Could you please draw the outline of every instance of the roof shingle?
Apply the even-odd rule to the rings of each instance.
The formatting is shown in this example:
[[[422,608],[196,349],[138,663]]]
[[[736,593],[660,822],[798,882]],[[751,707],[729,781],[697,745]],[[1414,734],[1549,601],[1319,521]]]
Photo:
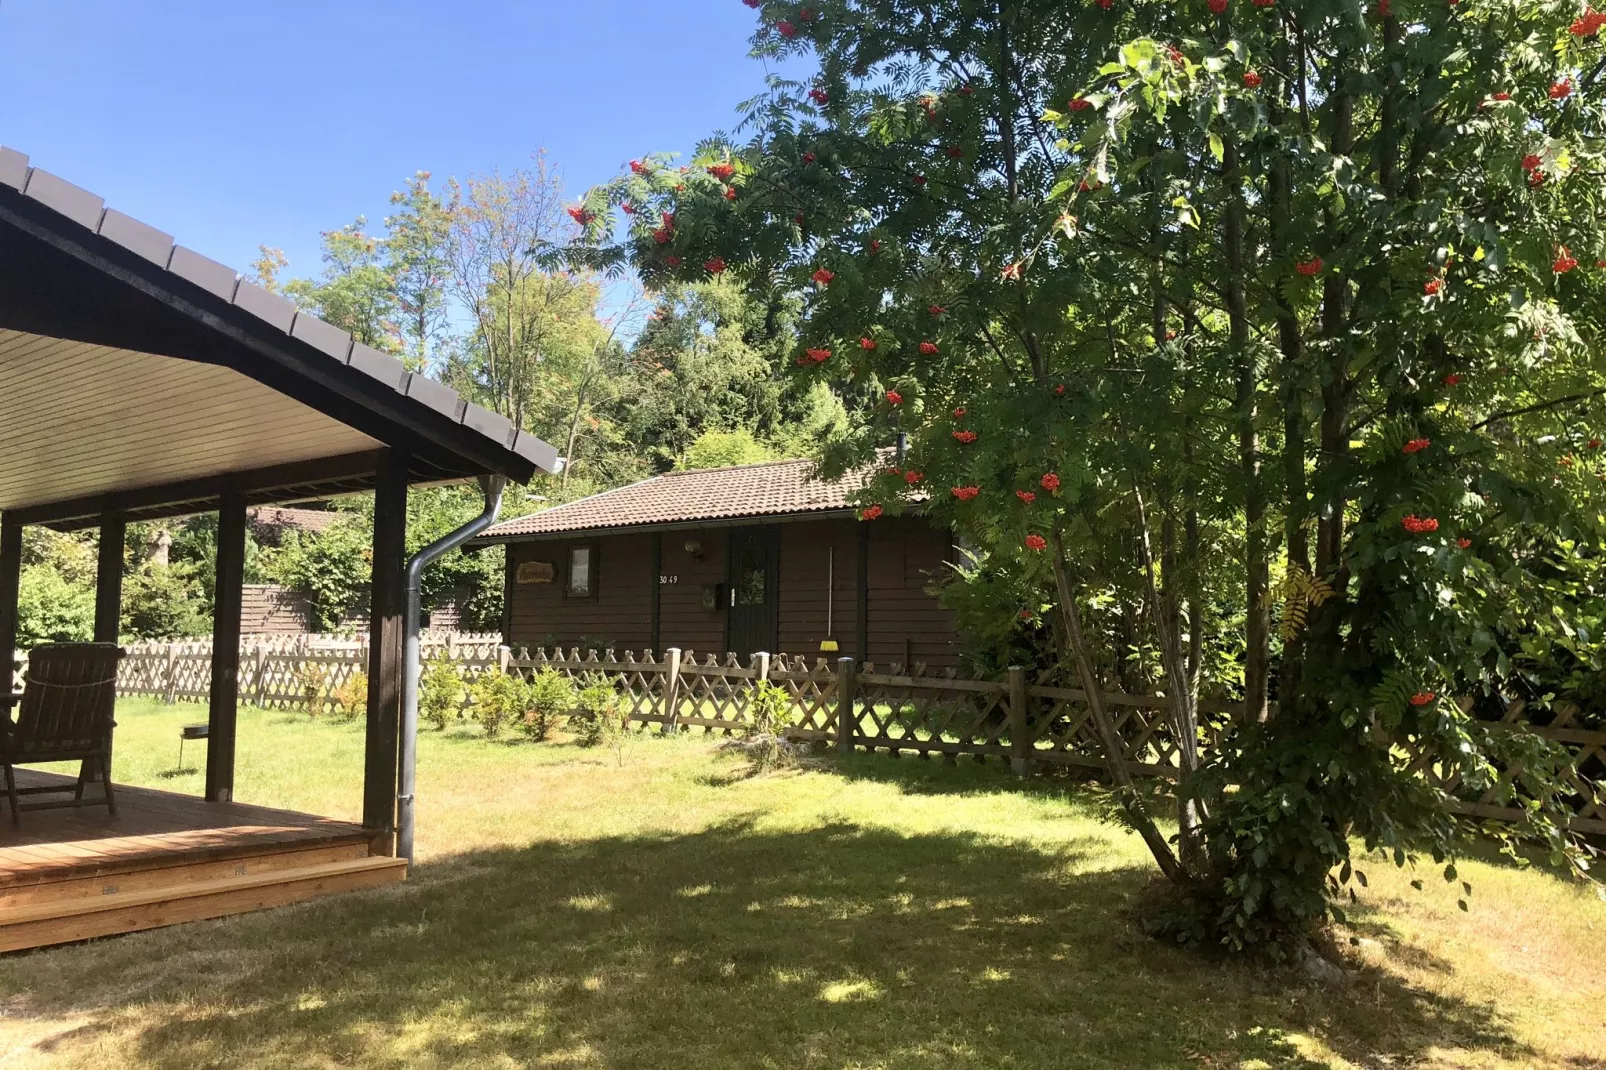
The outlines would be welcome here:
[[[813,461],[791,460],[712,469],[672,472],[494,525],[475,541],[486,542],[529,536],[755,517],[851,510],[849,496],[861,486],[863,474],[856,472],[837,480],[816,480]]]

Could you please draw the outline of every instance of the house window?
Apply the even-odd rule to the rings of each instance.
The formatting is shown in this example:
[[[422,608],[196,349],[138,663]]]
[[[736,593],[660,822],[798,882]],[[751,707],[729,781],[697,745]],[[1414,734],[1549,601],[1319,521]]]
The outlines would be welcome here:
[[[598,577],[597,573],[598,555],[596,543],[570,547],[569,551],[565,590],[566,597],[577,599],[591,599],[597,597]]]

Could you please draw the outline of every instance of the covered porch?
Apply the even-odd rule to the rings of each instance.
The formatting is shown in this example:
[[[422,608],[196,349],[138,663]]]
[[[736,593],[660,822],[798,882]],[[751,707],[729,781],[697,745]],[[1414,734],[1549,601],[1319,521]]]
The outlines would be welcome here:
[[[132,521],[214,512],[218,517],[211,683],[208,703],[204,798],[119,788],[117,815],[96,807],[0,814],[0,951],[251,909],[404,875],[405,866],[394,862],[402,685],[408,487],[492,476],[522,482],[559,464],[549,445],[260,287],[46,171],[15,150],[0,147],[0,667],[14,664],[25,526],[99,530],[94,639],[118,643],[126,525]],[[257,505],[316,500],[362,491],[375,495],[362,825],[235,804],[234,769],[247,508]],[[172,888],[210,882],[203,911]],[[51,774],[17,768],[32,786],[48,786]],[[91,894],[122,908],[88,910]],[[0,700],[8,708],[18,699],[7,687]]]

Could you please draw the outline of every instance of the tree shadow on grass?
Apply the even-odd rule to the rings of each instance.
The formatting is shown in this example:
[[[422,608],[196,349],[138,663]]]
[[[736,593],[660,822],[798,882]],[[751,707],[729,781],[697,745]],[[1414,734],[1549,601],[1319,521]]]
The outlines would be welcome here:
[[[829,759],[837,773],[848,779],[893,785],[906,795],[974,795],[1005,791],[1030,797],[1069,803],[1085,814],[1099,810],[1095,800],[1104,791],[1092,778],[1092,771],[1071,767],[1053,767],[1037,770],[1030,778],[1015,775],[1007,761],[993,756],[981,761],[975,756],[920,755],[906,752],[898,756],[858,751]]]
[[[1430,1048],[1494,1048],[1520,1058],[1526,1053],[1489,1013],[1384,979],[1340,991],[1306,988],[1289,976],[1161,946],[1139,933],[1129,910],[1148,874],[1140,868],[1099,869],[1103,859],[1075,845],[1049,851],[962,834],[906,836],[848,825],[775,832],[735,823],[690,835],[610,838],[469,853],[421,867],[408,885],[255,915],[152,932],[0,961],[0,1008],[10,1018],[82,1024],[35,1048],[102,1067],[127,1063],[155,1068],[361,1066],[754,1067],[1004,1068],[1230,1066],[1255,1058],[1274,1066],[1324,1066],[1301,1055],[1301,1037],[1316,1037],[1361,1066],[1410,1061]]]

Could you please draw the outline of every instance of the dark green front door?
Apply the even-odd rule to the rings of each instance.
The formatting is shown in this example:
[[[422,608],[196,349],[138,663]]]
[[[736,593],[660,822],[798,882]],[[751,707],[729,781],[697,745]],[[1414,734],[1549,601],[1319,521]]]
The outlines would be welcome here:
[[[778,531],[773,527],[731,528],[729,546],[729,600],[727,624],[727,649],[744,658],[759,650],[775,654],[778,642]]]

